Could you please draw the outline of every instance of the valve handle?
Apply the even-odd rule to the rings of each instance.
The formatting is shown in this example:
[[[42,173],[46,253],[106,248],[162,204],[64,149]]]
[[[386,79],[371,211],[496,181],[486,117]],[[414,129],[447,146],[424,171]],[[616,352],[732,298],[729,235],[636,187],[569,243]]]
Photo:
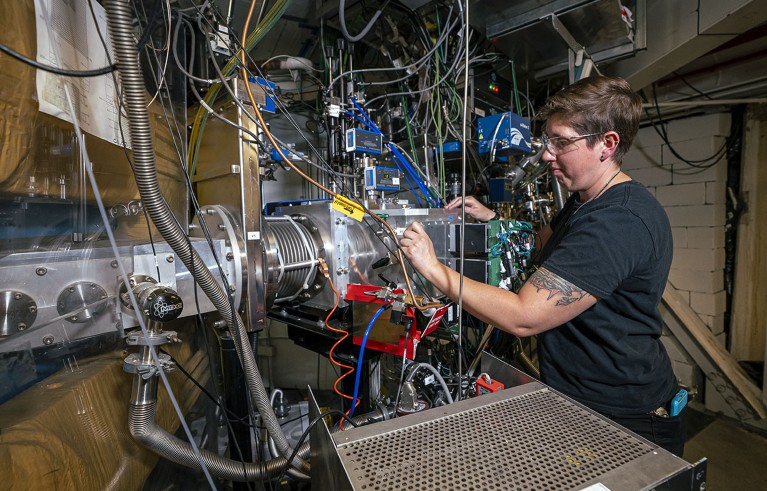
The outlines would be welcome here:
[[[168,322],[176,319],[181,315],[183,308],[183,300],[179,295],[169,288],[161,287],[153,292],[147,299],[148,303],[144,305],[147,316],[152,320],[160,322]]]

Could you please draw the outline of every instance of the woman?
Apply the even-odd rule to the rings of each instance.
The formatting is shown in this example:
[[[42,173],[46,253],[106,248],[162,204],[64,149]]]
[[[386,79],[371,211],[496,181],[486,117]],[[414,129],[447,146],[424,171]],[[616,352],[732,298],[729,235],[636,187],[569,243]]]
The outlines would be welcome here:
[[[540,116],[546,120],[543,157],[557,180],[573,194],[541,235],[545,243],[538,260],[539,267],[517,294],[464,278],[462,307],[482,320],[519,337],[537,335],[542,382],[680,456],[684,446],[683,416],[670,417],[665,411],[678,389],[668,356],[661,342],[662,321],[657,308],[667,280],[672,257],[671,229],[663,208],[645,188],[621,171],[622,160],[637,133],[641,111],[641,100],[625,80],[600,76],[584,79],[556,93],[543,108]],[[437,261],[433,246],[420,223],[415,222],[405,231],[400,245],[415,269],[453,301],[458,300],[459,274]],[[490,220],[495,214],[470,196],[465,202],[465,212],[479,220]],[[461,207],[460,198],[450,203],[447,208]]]

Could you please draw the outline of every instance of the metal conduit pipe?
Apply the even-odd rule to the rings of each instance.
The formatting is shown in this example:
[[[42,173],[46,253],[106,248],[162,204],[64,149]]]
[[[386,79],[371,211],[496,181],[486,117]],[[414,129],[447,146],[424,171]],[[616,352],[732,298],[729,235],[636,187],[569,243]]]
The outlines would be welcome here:
[[[375,409],[367,413],[357,415],[352,417],[351,421],[358,426],[362,426],[388,420],[393,419],[397,416],[396,410],[394,404],[388,405],[380,405]],[[331,433],[335,433],[340,430],[340,421],[335,424],[331,430]]]
[[[134,380],[133,395],[129,410],[129,431],[133,438],[147,448],[169,460],[188,467],[196,467],[199,463],[191,445],[166,431],[156,423],[157,391],[157,377],[143,378],[140,374],[136,374]],[[232,481],[253,481],[272,478],[280,475],[287,464],[286,457],[278,457],[262,463],[245,463],[222,457],[215,453],[200,448],[201,459],[212,476]],[[300,447],[299,452],[304,458],[309,455],[309,444]]]
[[[204,263],[192,248],[184,232],[176,222],[159,188],[148,112],[143,81],[136,47],[133,37],[132,13],[129,0],[106,0],[104,4],[106,11],[110,37],[119,69],[120,80],[124,96],[124,104],[128,116],[131,140],[134,154],[134,173],[142,201],[155,226],[189,271],[193,273],[199,285],[226,321],[232,332],[235,346],[244,371],[251,399],[261,415],[268,432],[274,439],[278,449],[287,458],[293,451],[281,429],[272,409],[252,352],[243,322],[230,303],[228,296],[218,284]],[[307,472],[310,467],[305,460],[297,457],[293,464]]]

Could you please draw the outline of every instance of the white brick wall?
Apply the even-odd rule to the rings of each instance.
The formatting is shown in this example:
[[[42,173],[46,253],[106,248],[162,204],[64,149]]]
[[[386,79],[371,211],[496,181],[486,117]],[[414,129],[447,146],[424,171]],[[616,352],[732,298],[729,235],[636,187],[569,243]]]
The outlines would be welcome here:
[[[686,248],[688,241],[688,227],[672,227],[672,235],[674,247],[679,248]]]
[[[690,292],[690,305],[697,313],[711,316],[715,316],[725,311],[725,305],[726,297],[725,292],[722,290],[715,293]]]
[[[689,227],[685,229],[687,232],[687,248],[696,249],[709,249],[720,248],[724,244],[725,236],[725,232],[724,227],[720,227]]]
[[[675,248],[672,268],[690,271],[717,271],[723,269],[725,255],[724,248],[710,249],[679,249]]]
[[[705,183],[706,187],[706,204],[726,204],[727,199],[726,188],[726,183],[724,179],[720,181],[711,181]]]
[[[716,226],[723,227],[725,224],[725,207],[721,205],[685,205],[681,206],[669,206],[665,207],[672,227],[707,227]]]
[[[669,276],[669,280],[676,289],[692,292],[709,293],[714,293],[723,290],[724,278],[724,274],[722,269],[718,269],[711,271],[700,271],[689,269],[681,269],[672,267]]]
[[[706,204],[706,182],[688,184],[660,186],[656,187],[656,198],[664,207],[686,205],[702,205]]]
[[[634,141],[632,149],[625,157],[623,168],[631,177],[647,186],[665,208],[671,223],[674,242],[674,258],[669,279],[713,333],[724,343],[724,317],[726,296],[723,290],[725,208],[726,202],[726,162],[723,158],[711,166],[711,161],[697,164],[708,168],[697,168],[685,163],[671,152],[669,143],[676,153],[688,160],[706,159],[720,150],[730,132],[730,114],[721,113],[671,121],[665,125],[669,142],[665,142],[652,127],[642,128]],[[672,355],[678,376],[687,377],[687,357]]]

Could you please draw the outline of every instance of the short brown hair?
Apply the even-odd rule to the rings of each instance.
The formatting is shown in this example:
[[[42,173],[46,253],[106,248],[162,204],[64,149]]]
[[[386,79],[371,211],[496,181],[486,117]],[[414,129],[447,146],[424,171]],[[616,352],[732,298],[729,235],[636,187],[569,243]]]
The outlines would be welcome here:
[[[596,133],[604,133],[615,130],[620,136],[620,142],[613,156],[616,162],[622,163],[623,157],[630,147],[638,130],[642,101],[640,96],[632,90],[628,82],[621,78],[601,76],[593,76],[581,80],[562,89],[549,98],[539,113],[542,119],[547,120],[555,116],[563,118],[566,123],[581,134]],[[598,140],[599,135],[587,138],[590,147]]]

